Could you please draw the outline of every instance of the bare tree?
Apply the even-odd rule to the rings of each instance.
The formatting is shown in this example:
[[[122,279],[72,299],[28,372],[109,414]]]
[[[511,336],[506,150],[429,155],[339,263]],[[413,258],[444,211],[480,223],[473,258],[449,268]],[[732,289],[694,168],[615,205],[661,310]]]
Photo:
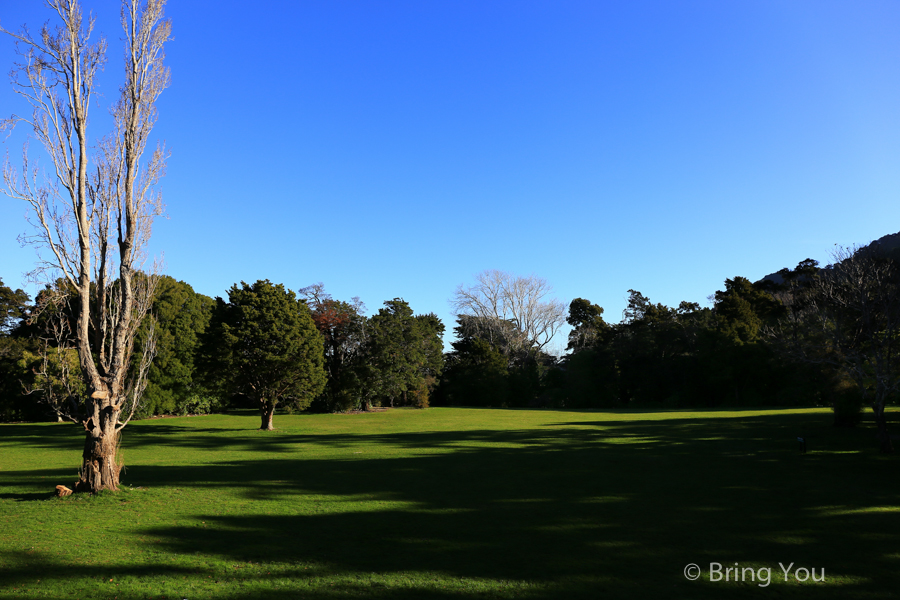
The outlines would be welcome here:
[[[802,274],[807,278],[801,292],[794,291],[790,297],[789,311],[772,333],[789,353],[808,362],[830,365],[839,369],[855,383],[864,401],[869,403],[875,416],[879,445],[882,452],[893,452],[885,412],[886,403],[900,387],[900,264],[868,248],[838,248],[833,253],[834,264],[815,273],[815,265],[810,264]]]
[[[566,308],[563,302],[549,297],[553,287],[544,279],[536,276],[520,277],[500,270],[486,270],[476,276],[476,284],[471,286],[459,285],[450,303],[455,315],[473,317],[464,321],[470,325],[484,327],[489,338],[495,332],[508,332],[510,325],[514,335],[504,337],[512,352],[532,348],[541,349],[549,343],[555,333],[565,321]]]
[[[31,117],[15,115],[2,123],[6,129],[24,122],[48,154],[53,175],[45,181],[29,160],[26,144],[20,174],[7,161],[3,172],[7,195],[28,202],[33,232],[24,238],[39,247],[39,262],[32,276],[63,276],[73,291],[74,321],[73,336],[89,398],[77,415],[67,415],[83,425],[86,436],[78,491],[116,490],[121,467],[116,456],[120,432],[133,414],[146,382],[147,363],[129,377],[135,335],[150,306],[157,278],[139,273],[154,217],[162,213],[161,199],[154,187],[164,172],[166,153],[159,144],[145,163],[141,161],[157,116],[155,101],[168,84],[169,72],[163,64],[163,45],[170,37],[171,23],[163,18],[164,0],[122,0],[121,21],[124,31],[125,82],[111,111],[115,130],[92,148],[88,134],[89,112],[97,74],[105,64],[106,40],[91,41],[95,19],[83,15],[78,0],[45,0],[63,23],[54,28],[45,25],[35,38],[24,27],[20,34],[0,29],[15,38],[21,60],[12,71],[12,86],[32,107]],[[144,348],[144,356],[152,360],[152,335],[150,348]]]

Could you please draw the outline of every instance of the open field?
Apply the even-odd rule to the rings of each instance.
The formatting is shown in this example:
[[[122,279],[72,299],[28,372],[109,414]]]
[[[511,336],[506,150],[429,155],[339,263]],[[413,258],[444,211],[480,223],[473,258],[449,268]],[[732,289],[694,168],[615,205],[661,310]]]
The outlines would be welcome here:
[[[93,497],[50,498],[54,485],[74,482],[83,438],[75,426],[54,424],[0,425],[0,598],[167,599],[234,598],[683,598],[891,598],[900,595],[900,483],[897,458],[876,453],[871,422],[853,431],[833,428],[829,410],[642,412],[533,411],[437,408],[356,415],[275,415],[275,432],[259,432],[257,413],[134,422],[124,431],[125,491]],[[743,581],[710,581],[709,565],[741,566]],[[772,568],[768,587],[750,579],[749,569]],[[810,569],[825,582],[796,582],[797,567]],[[688,582],[683,571],[690,562],[701,566],[701,579]],[[810,453],[801,456],[796,437],[807,436]],[[787,583],[779,563],[793,566]]]

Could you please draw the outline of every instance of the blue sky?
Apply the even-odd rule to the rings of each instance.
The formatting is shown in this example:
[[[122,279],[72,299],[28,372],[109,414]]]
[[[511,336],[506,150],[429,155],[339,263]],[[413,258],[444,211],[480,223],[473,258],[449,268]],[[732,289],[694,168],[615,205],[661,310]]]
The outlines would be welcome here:
[[[167,273],[208,295],[222,295],[234,282],[266,278],[294,289],[320,281],[338,299],[360,296],[372,314],[387,298],[404,297],[416,312],[435,312],[452,328],[448,301],[456,286],[491,268],[545,277],[565,303],[580,296],[605,307],[608,320],[619,321],[629,288],[671,306],[683,300],[701,302],[738,274],[753,280],[809,257],[826,262],[833,244],[864,243],[900,229],[900,4],[893,2],[516,2],[326,1],[247,2],[195,0],[169,3],[175,38],[166,49],[173,82],[160,101],[156,134],[173,152],[161,187],[169,218],[156,222],[151,252],[164,255]],[[15,242],[26,229],[23,204],[0,196],[0,278],[13,287],[23,286],[35,252]],[[94,113],[95,137],[105,132],[105,108],[115,96],[121,70],[117,1],[88,1],[112,47]],[[0,24],[14,30],[26,23],[35,31],[51,16],[41,2],[0,0]],[[26,108],[4,81],[0,88],[0,115]],[[26,133],[23,129],[5,140],[2,150],[17,162]],[[0,70],[6,72],[16,57],[11,39],[0,39]]]

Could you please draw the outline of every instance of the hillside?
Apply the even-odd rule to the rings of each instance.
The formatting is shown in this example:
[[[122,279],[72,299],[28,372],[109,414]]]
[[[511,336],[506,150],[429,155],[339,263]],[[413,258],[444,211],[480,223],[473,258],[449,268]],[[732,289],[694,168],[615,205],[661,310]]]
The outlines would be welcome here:
[[[874,251],[888,255],[900,261],[900,232],[886,235],[862,247]],[[780,273],[776,272],[763,277],[760,281],[770,281],[776,284],[781,284],[784,280]]]

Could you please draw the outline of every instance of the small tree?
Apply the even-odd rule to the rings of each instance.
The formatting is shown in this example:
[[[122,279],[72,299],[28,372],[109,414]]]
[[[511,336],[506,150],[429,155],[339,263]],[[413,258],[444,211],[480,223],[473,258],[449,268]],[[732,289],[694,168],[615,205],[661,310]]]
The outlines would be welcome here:
[[[281,284],[273,285],[269,280],[261,280],[251,285],[241,282],[240,288],[236,283],[228,292],[229,302],[216,298],[217,305],[205,341],[206,350],[216,368],[210,375],[228,392],[243,394],[259,402],[262,430],[272,430],[275,407],[280,401],[290,399],[303,408],[323,391],[326,382],[323,353],[323,342],[307,305]]]

